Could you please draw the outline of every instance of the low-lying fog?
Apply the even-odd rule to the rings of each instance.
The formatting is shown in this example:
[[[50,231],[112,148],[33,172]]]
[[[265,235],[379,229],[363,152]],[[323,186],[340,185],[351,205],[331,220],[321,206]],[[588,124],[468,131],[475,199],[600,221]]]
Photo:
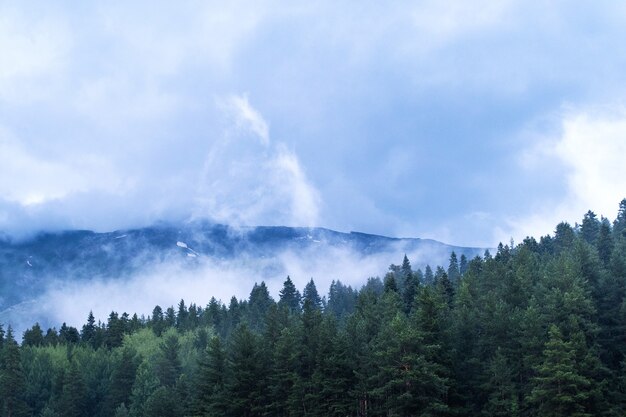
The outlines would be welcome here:
[[[194,303],[203,308],[213,296],[227,304],[233,295],[240,299],[247,299],[255,282],[265,281],[275,300],[288,274],[301,292],[309,279],[313,278],[321,296],[327,294],[331,281],[336,280],[359,289],[369,277],[384,276],[390,264],[401,264],[404,254],[403,249],[366,256],[345,248],[332,248],[323,250],[283,251],[270,258],[239,257],[231,260],[218,260],[207,257],[199,257],[192,267],[181,258],[156,263],[147,263],[129,278],[86,278],[51,277],[41,296],[33,300],[14,306],[3,312],[0,321],[12,325],[18,335],[38,321],[44,327],[59,327],[64,322],[80,329],[85,322],[89,311],[93,311],[97,321],[105,322],[111,311],[148,316],[156,304],[164,307],[175,306],[183,298],[187,305]],[[433,266],[447,264],[450,253],[444,250],[423,249],[407,254],[414,268],[422,267],[428,263]]]

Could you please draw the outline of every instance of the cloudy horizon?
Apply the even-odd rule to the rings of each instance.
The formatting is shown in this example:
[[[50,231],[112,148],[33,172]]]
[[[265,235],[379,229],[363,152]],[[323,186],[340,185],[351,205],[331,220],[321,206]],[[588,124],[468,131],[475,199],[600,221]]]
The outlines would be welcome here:
[[[159,221],[206,219],[236,225],[316,226],[394,236],[431,238],[455,245],[494,247],[500,241],[550,234],[559,221],[579,222],[587,209],[613,219],[626,192],[626,106],[625,99],[626,6],[609,1],[574,7],[564,2],[447,2],[425,1],[388,5],[323,2],[302,5],[282,2],[186,2],[169,5],[144,2],[77,6],[68,1],[53,5],[27,1],[0,3],[0,46],[4,56],[0,71],[0,232],[18,235],[36,230],[89,229],[100,231],[146,226]]]

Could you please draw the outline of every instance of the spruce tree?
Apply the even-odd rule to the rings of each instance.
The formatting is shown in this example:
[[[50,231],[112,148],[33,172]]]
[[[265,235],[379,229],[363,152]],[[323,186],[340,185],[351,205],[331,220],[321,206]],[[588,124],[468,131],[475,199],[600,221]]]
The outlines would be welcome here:
[[[131,392],[130,401],[131,406],[128,414],[132,417],[143,417],[146,403],[159,386],[159,381],[150,364],[144,361],[139,365]]]
[[[226,414],[230,397],[226,390],[227,372],[226,354],[218,336],[212,337],[206,350],[199,360],[195,384],[193,406],[194,415],[207,416],[222,416]]]
[[[450,256],[449,261],[449,265],[447,270],[447,274],[449,279],[452,283],[457,283],[460,278],[460,272],[459,265],[456,253],[453,251]]]
[[[81,335],[81,340],[90,346],[95,347],[95,339],[96,333],[95,318],[92,311],[90,311],[87,320],[87,324],[83,325]]]
[[[109,410],[116,410],[122,404],[129,404],[130,397],[135,380],[137,369],[137,365],[135,362],[135,352],[128,348],[123,348],[120,353],[120,357],[118,362],[112,372],[106,403]]]
[[[613,232],[616,238],[626,238],[626,198],[620,201],[618,213],[616,219],[613,224]]]
[[[228,414],[246,417],[261,416],[263,412],[266,390],[264,372],[263,359],[260,354],[259,341],[257,336],[250,331],[247,325],[244,323],[239,325],[232,334],[229,352],[229,364],[230,372],[227,387],[230,397]]]
[[[581,231],[582,237],[587,243],[591,245],[595,245],[599,235],[600,229],[600,221],[598,220],[596,215],[593,211],[589,210],[584,216],[581,227]]]
[[[175,384],[177,379],[180,375],[182,368],[179,356],[179,351],[180,347],[178,339],[175,335],[168,335],[159,346],[159,356],[156,362],[156,374],[162,386],[173,387]]]
[[[289,276],[287,276],[282,288],[279,293],[280,298],[279,305],[286,307],[290,312],[295,313],[300,312],[300,307],[301,297],[299,292],[296,288]]]
[[[0,404],[2,407],[1,411],[4,416],[11,417],[18,417],[30,415],[30,411],[24,397],[26,386],[25,376],[22,368],[20,350],[13,336],[12,326],[8,326],[6,338],[0,351]]]
[[[303,291],[303,297],[302,295],[303,304],[309,301],[310,305],[317,309],[320,309],[322,305],[322,300],[316,288],[316,287],[312,277],[305,287]]]
[[[592,417],[586,412],[585,404],[589,398],[590,381],[578,372],[575,361],[576,353],[572,343],[564,340],[561,332],[555,324],[549,327],[549,337],[543,352],[543,360],[536,370],[538,375],[532,380],[533,388],[529,399],[537,413],[543,417]]]
[[[80,417],[85,415],[87,403],[88,392],[82,375],[75,360],[70,360],[69,368],[65,373],[63,380],[63,385],[62,392],[57,409],[59,413],[60,417]]]

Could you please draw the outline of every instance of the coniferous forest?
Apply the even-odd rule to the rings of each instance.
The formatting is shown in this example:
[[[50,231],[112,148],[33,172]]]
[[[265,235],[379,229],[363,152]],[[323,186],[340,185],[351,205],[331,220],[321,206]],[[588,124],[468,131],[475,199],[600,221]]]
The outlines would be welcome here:
[[[2,416],[78,417],[83,416],[452,416],[626,416],[626,199],[621,202],[616,220],[612,222],[589,211],[578,225],[559,224],[551,236],[498,246],[497,250],[471,260],[451,254],[448,265],[413,269],[406,255],[401,265],[391,265],[383,279],[371,278],[358,290],[335,280],[324,297],[312,279],[300,293],[288,276],[276,301],[262,282],[253,287],[247,300],[231,299],[227,306],[212,298],[205,307],[180,301],[176,307],[156,307],[147,318],[112,311],[106,323],[98,323],[90,312],[81,328],[66,326],[44,330],[37,324],[19,336],[6,326],[1,332],[0,392]]]

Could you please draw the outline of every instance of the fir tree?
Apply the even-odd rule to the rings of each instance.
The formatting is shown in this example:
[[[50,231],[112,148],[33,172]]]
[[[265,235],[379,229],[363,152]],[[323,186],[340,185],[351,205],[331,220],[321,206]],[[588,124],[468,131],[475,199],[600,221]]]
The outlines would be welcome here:
[[[160,353],[156,363],[156,374],[162,386],[171,387],[174,385],[181,372],[181,365],[179,357],[179,349],[180,347],[177,336],[173,335],[168,335],[159,347]]]
[[[312,277],[305,287],[303,291],[303,295],[302,297],[303,303],[309,302],[311,306],[316,307],[314,308],[320,309],[322,305],[322,300],[318,292]]]
[[[460,272],[458,260],[455,252],[453,251],[450,256],[449,261],[449,265],[447,270],[447,274],[449,279],[452,283],[457,283],[460,278]]]
[[[206,350],[199,360],[195,386],[195,394],[193,404],[193,410],[196,415],[209,416],[222,416],[226,414],[230,398],[226,389],[227,373],[226,354],[218,337],[212,337]]]
[[[280,298],[279,305],[286,307],[289,311],[295,313],[300,311],[300,307],[301,297],[299,292],[296,288],[289,276],[287,278],[283,285],[283,288],[279,291]]]
[[[577,371],[575,361],[576,353],[571,342],[566,342],[557,326],[552,325],[549,330],[549,338],[545,345],[542,362],[536,370],[538,375],[534,379],[532,392],[529,399],[534,406],[538,415],[549,417],[584,417],[591,416],[585,409],[585,404],[589,397],[589,390],[591,382]]]
[[[14,339],[11,326],[9,326],[6,334],[6,338],[0,351],[0,400],[1,410],[4,416],[11,417],[29,416],[30,412],[24,398],[26,383],[22,367],[19,347]]]
[[[95,318],[92,311],[90,311],[87,320],[87,324],[83,325],[81,335],[81,340],[90,346],[95,347],[96,328],[95,323]]]

